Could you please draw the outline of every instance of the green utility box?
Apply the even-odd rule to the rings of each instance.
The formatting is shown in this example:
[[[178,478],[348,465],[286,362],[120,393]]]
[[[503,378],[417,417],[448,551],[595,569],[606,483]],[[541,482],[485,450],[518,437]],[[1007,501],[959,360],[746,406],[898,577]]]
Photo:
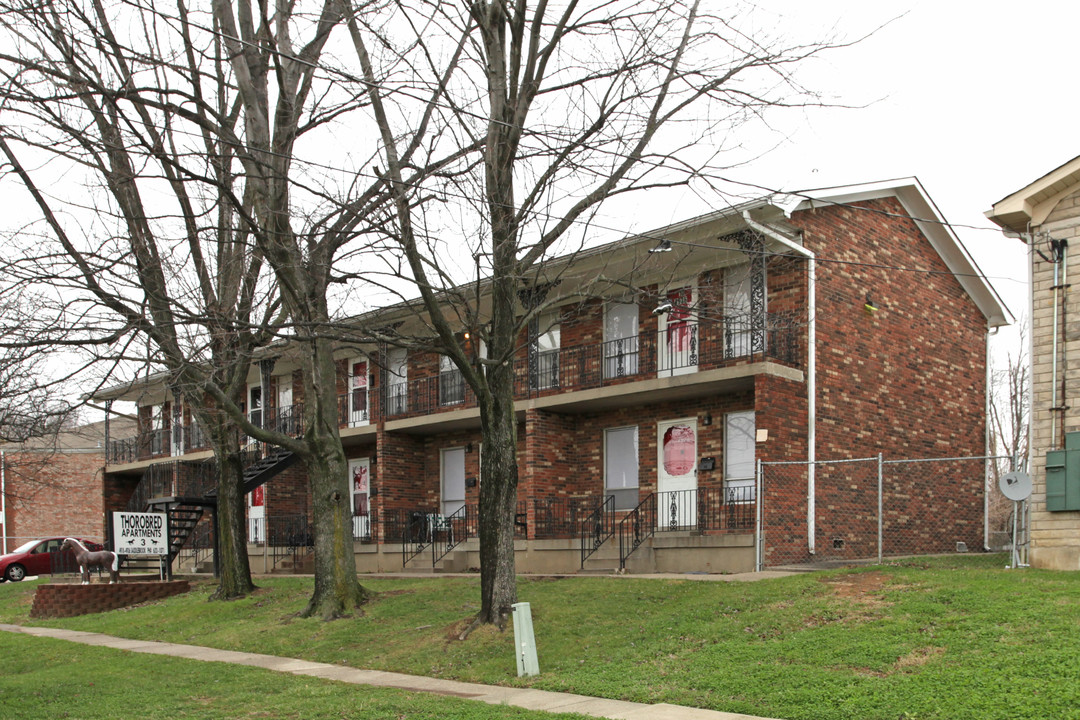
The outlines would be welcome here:
[[[1051,512],[1080,510],[1080,431],[1065,434],[1065,449],[1049,451],[1046,457],[1046,509]]]

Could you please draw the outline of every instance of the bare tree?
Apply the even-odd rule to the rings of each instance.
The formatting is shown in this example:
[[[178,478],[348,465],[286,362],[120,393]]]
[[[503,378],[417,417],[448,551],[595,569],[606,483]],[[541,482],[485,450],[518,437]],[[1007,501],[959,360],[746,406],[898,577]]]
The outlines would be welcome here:
[[[817,99],[796,83],[789,69],[830,47],[829,41],[797,46],[759,37],[740,27],[738,17],[704,16],[698,2],[504,3],[477,0],[462,4],[399,3],[395,37],[356,10],[349,17],[350,31],[382,140],[382,176],[393,199],[393,213],[384,225],[388,252],[402,259],[386,271],[410,280],[422,300],[410,304],[428,331],[427,344],[452,359],[478,400],[484,441],[480,490],[481,623],[504,623],[516,596],[513,538],[518,479],[513,360],[524,332],[549,305],[545,293],[560,277],[547,263],[557,252],[578,249],[587,239],[589,223],[603,203],[627,192],[708,183],[722,163],[720,151],[741,124],[771,108],[815,104]],[[380,67],[370,58],[375,49],[393,44],[409,63]],[[461,284],[463,243],[476,261],[476,294]],[[426,143],[418,142],[418,133],[435,124],[441,131]],[[434,196],[453,208],[443,211],[423,201]],[[387,337],[389,343],[421,343],[425,338]],[[454,161],[447,143],[462,151]],[[482,338],[487,354],[480,354],[476,338]]]
[[[365,104],[366,88],[343,69],[320,65],[334,29],[342,24],[344,6],[335,0],[273,5],[224,0],[201,6],[104,2],[41,4],[19,0],[5,6],[7,32],[21,52],[0,57],[7,67],[6,107],[33,119],[5,134],[33,157],[29,163],[4,146],[9,159],[63,249],[47,255],[32,274],[85,294],[94,310],[152,342],[153,358],[190,397],[210,431],[234,442],[238,432],[297,453],[308,471],[315,519],[315,590],[306,612],[328,618],[341,616],[367,599],[355,575],[345,456],[340,442],[329,292],[343,248],[364,232],[370,212],[385,196],[376,177],[367,182],[339,165],[338,135],[356,131],[346,120]],[[242,409],[242,382],[254,350],[272,334],[292,341],[304,379],[303,435],[299,437],[252,424]],[[69,212],[95,225],[96,238],[73,237],[32,172],[41,156],[52,154],[87,174],[86,186],[106,193]],[[242,539],[238,490],[223,487],[218,501],[238,508],[228,523],[237,543]],[[53,270],[55,259],[75,264],[68,270]],[[303,139],[310,154],[298,159],[297,144]],[[322,142],[307,139],[325,128]],[[38,124],[53,134],[37,135]]]
[[[51,296],[26,323],[35,349],[52,345],[102,348],[95,357],[105,375],[146,352],[140,360],[165,373],[164,381],[188,403],[213,448],[218,468],[218,546],[223,562],[217,597],[234,598],[253,589],[246,550],[239,438],[234,419],[243,401],[253,351],[269,340],[278,304],[261,256],[251,239],[259,227],[251,214],[253,192],[238,171],[238,111],[220,40],[193,21],[182,2],[170,16],[147,7],[127,6],[118,18],[102,4],[16,2],[0,6],[0,26],[11,53],[0,56],[5,123],[0,133],[0,149],[7,163],[7,179],[19,182],[41,220],[18,229],[16,258],[9,264],[10,292],[33,287]]]
[[[1018,350],[1006,354],[1003,366],[1000,357],[992,357],[990,370],[991,394],[989,407],[990,443],[991,451],[1004,458],[992,463],[989,477],[991,504],[989,510],[991,521],[996,529],[1006,529],[1013,504],[996,491],[1001,476],[1012,470],[1028,470],[1029,439],[1031,411],[1030,402],[1030,368],[1026,349],[1029,330],[1027,322],[1020,322],[1019,327]]]

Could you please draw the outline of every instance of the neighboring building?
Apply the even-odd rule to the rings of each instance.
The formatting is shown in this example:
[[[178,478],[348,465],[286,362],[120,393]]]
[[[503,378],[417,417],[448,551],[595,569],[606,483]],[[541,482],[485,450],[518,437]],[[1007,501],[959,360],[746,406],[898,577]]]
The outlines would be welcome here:
[[[1080,238],[1080,157],[1075,158],[994,204],[987,217],[1028,245],[1031,295],[1031,369],[1032,385],[1029,453],[1033,488],[1031,498],[1030,563],[1036,567],[1069,570],[1080,570],[1080,334],[1077,323],[1080,302],[1070,283],[1070,246]]]
[[[755,567],[756,462],[877,456],[896,458],[984,456],[987,330],[1007,323],[1007,311],[916,180],[904,180],[768,197],[557,260],[539,280],[551,309],[522,336],[518,358],[519,486],[517,565],[520,572],[571,571],[582,565],[582,552],[601,539],[600,564],[625,562],[629,570],[740,571]],[[478,565],[475,539],[481,436],[478,410],[459,373],[438,355],[366,345],[340,356],[341,433],[353,476],[357,563],[361,571],[398,570],[404,563],[432,565],[433,557],[406,558],[434,537],[448,553],[439,567],[465,569]],[[105,482],[110,506],[176,494],[206,456],[188,411],[166,386],[152,381],[100,394],[97,399],[138,401],[141,433],[110,445]],[[865,548],[835,542],[855,491],[818,486],[808,508],[806,472],[801,480],[765,486],[763,563],[805,562],[824,544],[848,557],[864,556]],[[280,549],[305,543],[310,507],[303,470],[282,460],[280,473],[248,495],[252,566],[274,565]],[[934,526],[906,551],[954,550],[957,542],[982,547],[984,479],[979,469],[972,478],[939,473],[906,502],[934,517]],[[252,365],[247,407],[254,421],[297,430],[303,383],[284,355]],[[356,321],[380,320],[410,322],[399,308],[386,308]],[[598,276],[620,280],[598,291]]]
[[[43,537],[69,535],[102,541],[104,534],[104,502],[102,492],[102,472],[105,459],[105,421],[63,430],[57,434],[20,443],[0,445],[0,473],[3,497],[0,529],[2,549],[6,552],[27,541]],[[114,418],[110,422],[112,431],[127,435],[137,430],[135,422]]]

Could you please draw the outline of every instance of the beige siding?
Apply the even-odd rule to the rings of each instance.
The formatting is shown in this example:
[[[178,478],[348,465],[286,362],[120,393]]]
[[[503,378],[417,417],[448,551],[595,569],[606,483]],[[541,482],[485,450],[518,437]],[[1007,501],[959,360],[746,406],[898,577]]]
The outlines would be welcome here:
[[[1031,526],[1031,563],[1038,567],[1073,570],[1080,569],[1080,512],[1045,512],[1045,453],[1063,445],[1061,413],[1051,410],[1057,403],[1068,407],[1064,414],[1064,432],[1080,431],[1080,188],[1072,194],[1062,199],[1038,231],[1047,232],[1054,238],[1068,240],[1070,244],[1067,283],[1074,287],[1060,290],[1056,307],[1054,293],[1054,266],[1034,253],[1032,262],[1033,300],[1032,335],[1033,339],[1032,474],[1034,483]],[[1054,324],[1055,314],[1058,320],[1059,344],[1057,350],[1057,396],[1053,393]],[[1063,404],[1060,399],[1060,387],[1064,378],[1066,397]],[[1061,326],[1061,305],[1065,305],[1064,333]],[[1038,246],[1046,254],[1050,254],[1044,242]]]

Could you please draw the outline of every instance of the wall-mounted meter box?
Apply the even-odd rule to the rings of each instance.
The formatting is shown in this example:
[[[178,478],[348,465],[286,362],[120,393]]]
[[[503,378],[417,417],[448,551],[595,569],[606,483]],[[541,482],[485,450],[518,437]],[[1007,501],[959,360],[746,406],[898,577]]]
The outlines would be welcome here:
[[[1065,449],[1049,451],[1046,456],[1046,509],[1052,512],[1080,510],[1080,432],[1072,432],[1065,435]]]

